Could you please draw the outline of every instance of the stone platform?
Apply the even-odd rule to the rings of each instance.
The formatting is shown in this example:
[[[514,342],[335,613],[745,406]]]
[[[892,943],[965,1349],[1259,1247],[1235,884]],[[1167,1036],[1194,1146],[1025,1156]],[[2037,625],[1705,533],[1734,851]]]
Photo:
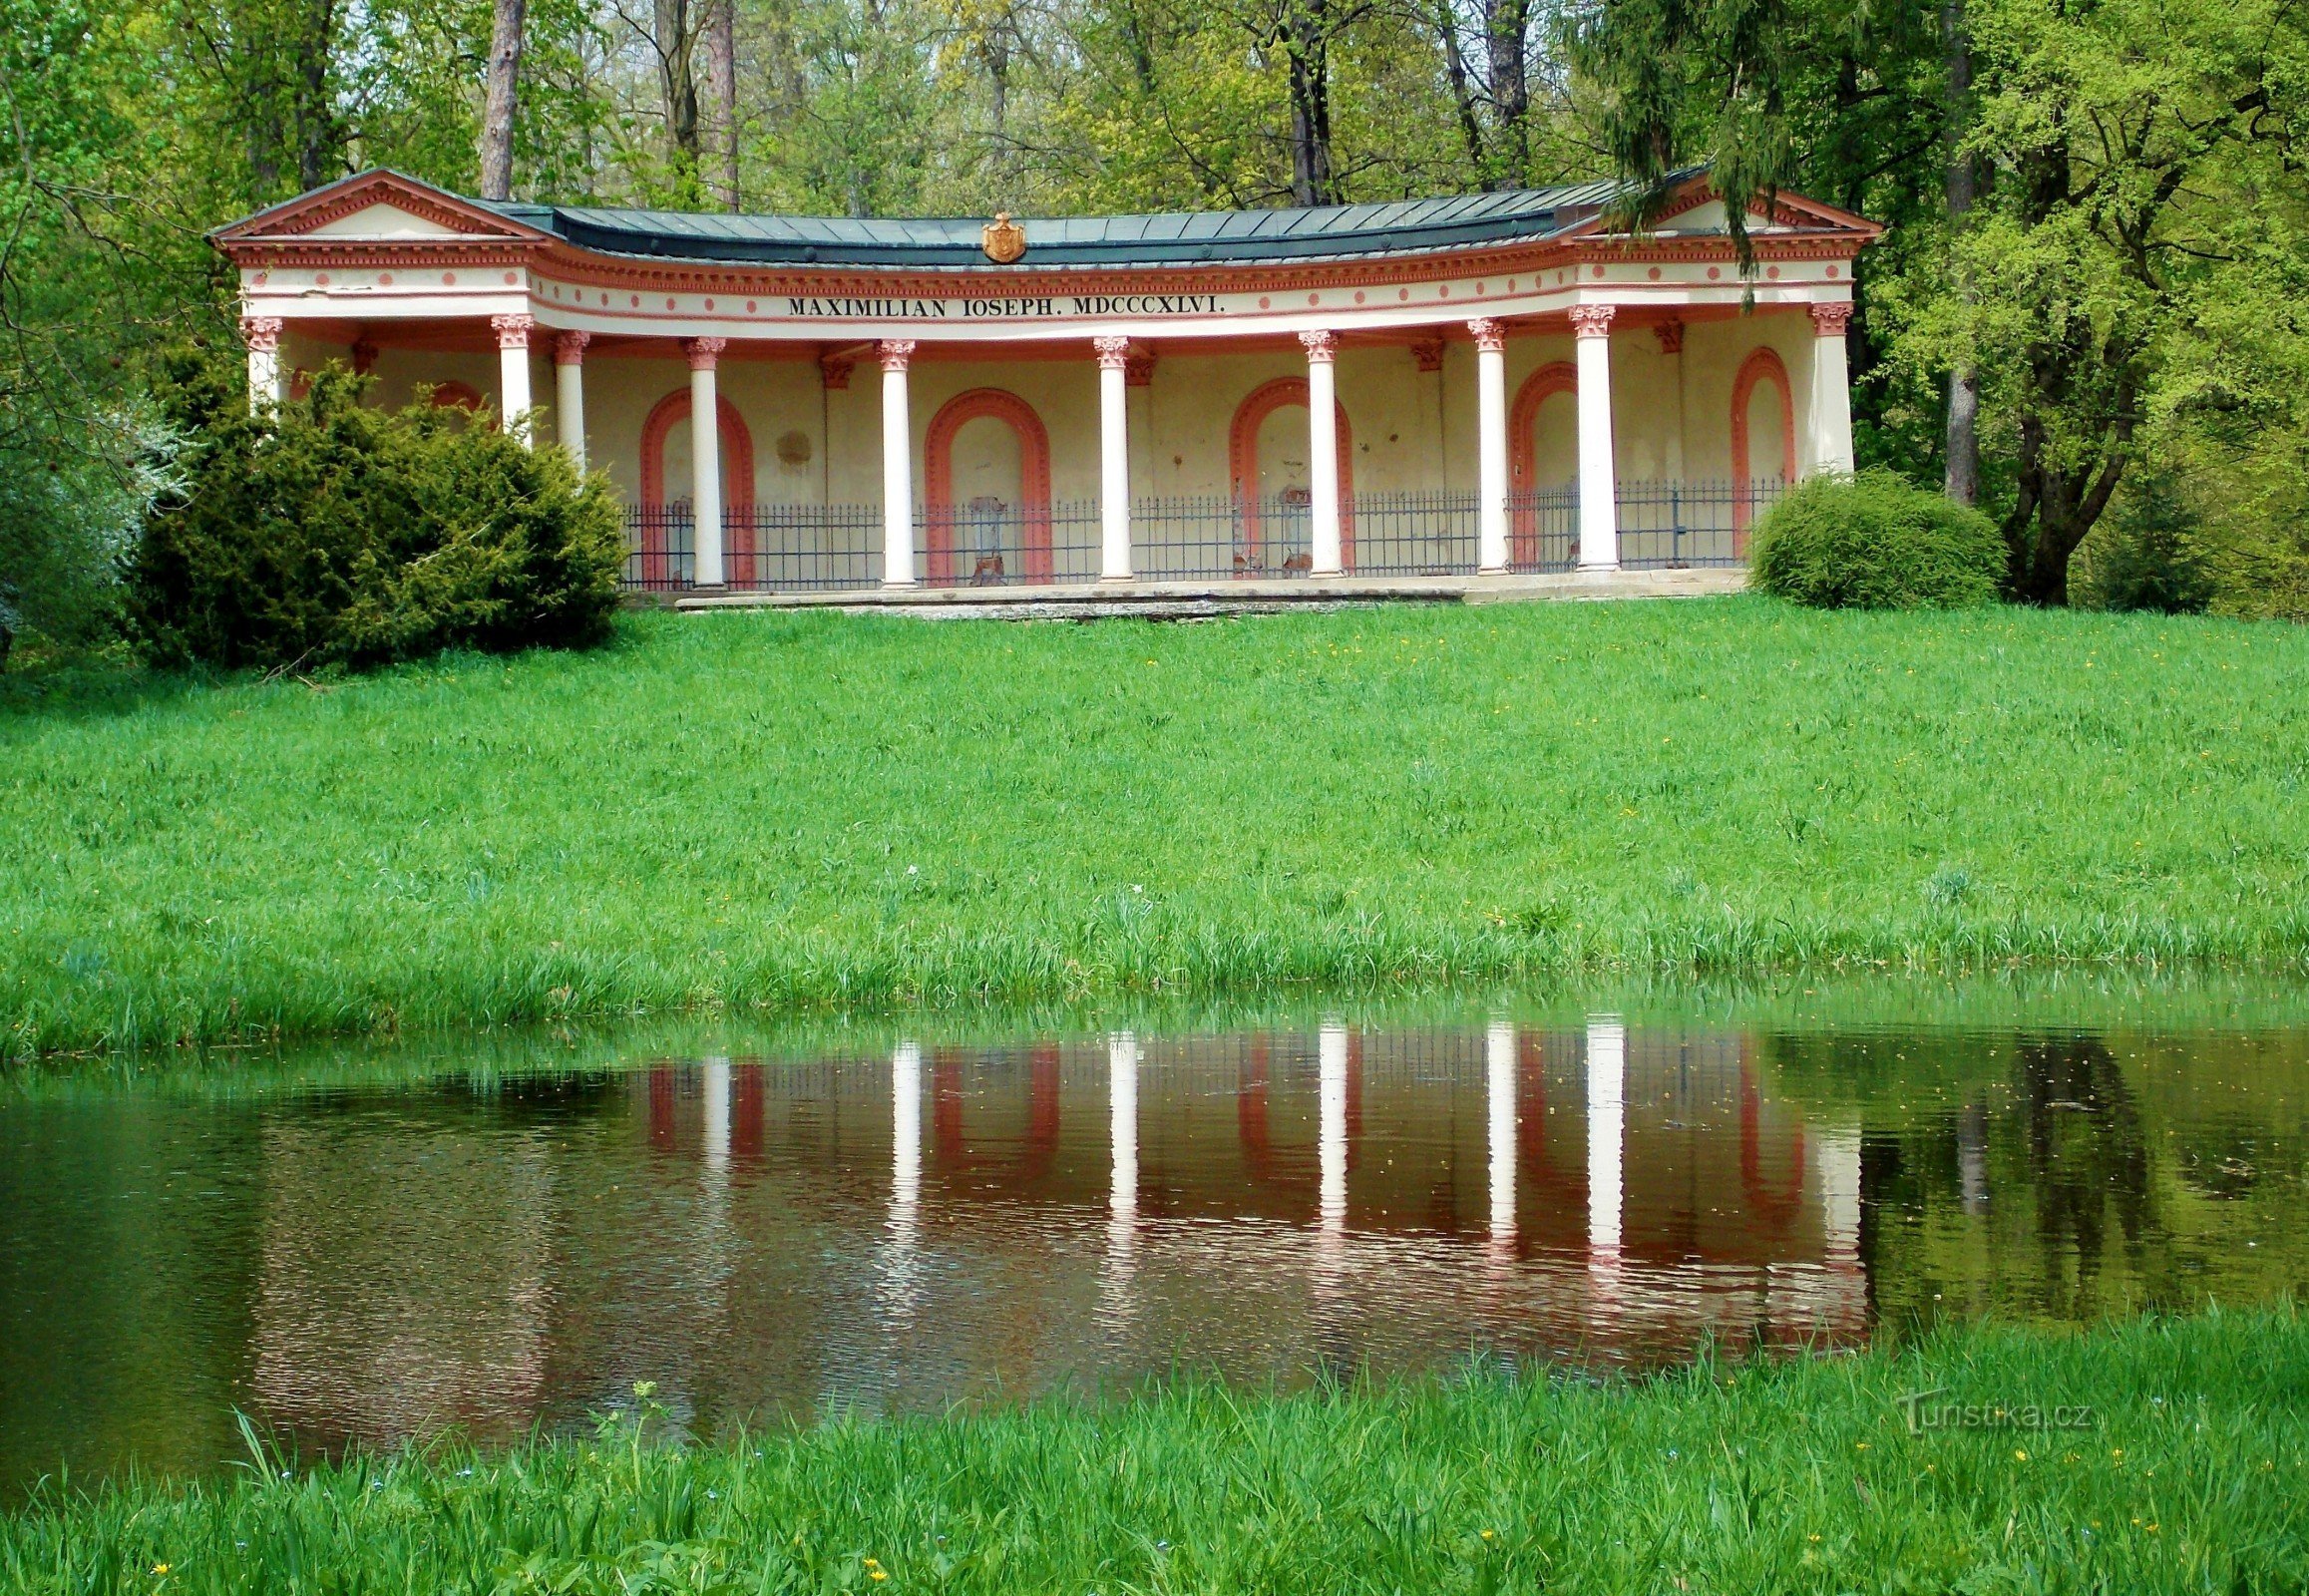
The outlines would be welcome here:
[[[691,592],[673,602],[682,611],[825,608],[941,619],[1076,620],[1120,616],[1172,619],[1392,603],[1491,603],[1703,597],[1740,592],[1747,584],[1743,568],[1716,568],[1498,576],[1302,578],[1285,580],[1205,580],[966,588],[866,589],[807,593]]]

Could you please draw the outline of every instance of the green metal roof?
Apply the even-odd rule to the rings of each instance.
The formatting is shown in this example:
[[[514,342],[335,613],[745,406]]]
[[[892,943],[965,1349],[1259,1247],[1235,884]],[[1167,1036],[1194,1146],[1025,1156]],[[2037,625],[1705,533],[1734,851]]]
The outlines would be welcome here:
[[[1590,217],[1623,192],[1616,182],[1602,181],[1555,188],[1340,206],[1165,213],[1020,220],[1029,246],[1016,271],[1060,265],[1126,267],[1189,265],[1205,262],[1286,262],[1401,254],[1541,237]],[[867,265],[889,267],[993,269],[981,248],[985,218],[867,219],[711,213],[500,202],[487,207],[587,249],[631,256],[738,263]]]

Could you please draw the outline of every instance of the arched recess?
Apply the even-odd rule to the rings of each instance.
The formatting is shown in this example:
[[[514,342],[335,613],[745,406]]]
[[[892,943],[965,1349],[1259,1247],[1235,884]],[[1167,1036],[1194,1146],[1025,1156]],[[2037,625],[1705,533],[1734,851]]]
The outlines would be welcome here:
[[[1769,381],[1777,394],[1780,441],[1779,475],[1782,481],[1792,483],[1797,476],[1795,431],[1791,388],[1786,369],[1775,351],[1761,346],[1750,353],[1737,372],[1732,392],[1731,413],[1733,541],[1735,555],[1745,555],[1748,527],[1754,511],[1753,485],[1756,477],[1747,420],[1756,385]]]
[[[1305,377],[1284,377],[1271,380],[1254,389],[1239,406],[1230,429],[1229,449],[1231,490],[1242,528],[1245,553],[1256,570],[1261,542],[1258,439],[1263,424],[1275,410],[1293,406],[1307,408],[1309,388]],[[1344,405],[1335,401],[1339,491],[1341,495],[1342,567],[1348,572],[1354,570],[1351,439],[1349,424]]]
[[[955,579],[953,552],[958,512],[954,502],[954,449],[958,434],[967,422],[988,417],[1006,424],[1016,437],[1019,450],[1022,578],[1029,583],[1052,580],[1050,448],[1046,430],[1034,408],[1015,395],[1000,389],[982,388],[963,392],[949,400],[933,417],[925,443],[926,580],[938,585]]]
[[[483,407],[483,397],[474,387],[461,381],[452,380],[431,385],[430,405],[437,409],[457,408],[470,414],[479,412]]]
[[[1577,393],[1577,367],[1572,362],[1558,361],[1543,366],[1528,376],[1517,392],[1509,419],[1511,494],[1516,496],[1511,524],[1510,563],[1518,568],[1536,566],[1541,559],[1539,514],[1535,503],[1527,497],[1537,489],[1537,452],[1535,434],[1540,408],[1545,401],[1560,394]]]
[[[756,582],[754,529],[752,519],[755,486],[753,449],[749,430],[728,397],[717,395],[722,492],[725,577],[731,587],[748,587]],[[641,549],[644,582],[667,578],[667,552],[665,446],[673,425],[691,418],[692,396],[685,386],[668,393],[653,408],[644,422],[640,451]]]

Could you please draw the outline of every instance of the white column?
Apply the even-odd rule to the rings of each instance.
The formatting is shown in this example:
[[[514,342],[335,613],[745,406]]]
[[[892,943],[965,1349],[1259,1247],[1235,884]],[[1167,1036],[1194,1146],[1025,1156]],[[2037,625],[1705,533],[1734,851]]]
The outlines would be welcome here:
[[[1849,300],[1808,306],[1815,331],[1811,381],[1810,472],[1847,475],[1854,471],[1854,450],[1850,412],[1846,341],[1846,331],[1853,307]]]
[[[256,415],[278,407],[281,397],[281,374],[278,350],[283,326],[282,317],[244,316],[240,320],[240,329],[247,351],[250,413]]]
[[[578,330],[565,330],[558,333],[555,344],[557,428],[560,444],[581,473],[586,464],[583,404],[582,361],[592,334]]]
[[[492,326],[497,336],[500,352],[500,425],[526,445],[531,444],[533,400],[530,367],[530,344],[536,318],[526,312],[492,316]]]
[[[1577,409],[1580,480],[1580,569],[1594,572],[1619,568],[1609,331],[1615,310],[1611,305],[1585,305],[1572,308],[1571,316],[1577,335]]]
[[[883,483],[885,519],[885,587],[916,586],[912,509],[911,430],[908,371],[916,340],[881,340],[878,350],[883,373]]]
[[[1683,352],[1686,328],[1681,320],[1672,319],[1655,325],[1653,330],[1659,344],[1672,397],[1671,422],[1665,453],[1665,476],[1670,483],[1680,485],[1684,481],[1685,397]]]
[[[1131,580],[1129,459],[1126,380],[1130,341],[1127,337],[1101,337],[1093,340],[1099,367],[1101,440],[1101,580],[1118,582]]]
[[[1513,1260],[1517,1229],[1518,1050],[1515,1026],[1503,1020],[1490,1025],[1486,1038],[1487,1133],[1490,1243],[1494,1262],[1502,1265]]]
[[[1342,574],[1343,556],[1336,412],[1336,337],[1331,331],[1305,331],[1299,335],[1308,357],[1311,509],[1311,574],[1318,577]]]
[[[701,337],[681,340],[690,367],[692,498],[695,555],[693,581],[697,587],[716,588],[724,586],[722,480],[719,449],[717,373],[718,357],[728,342],[722,337]]]
[[[1488,575],[1506,572],[1509,555],[1509,449],[1503,324],[1493,318],[1477,318],[1467,324],[1477,344],[1479,458],[1479,569]]]
[[[1324,1235],[1333,1239],[1344,1235],[1347,1206],[1347,1125],[1348,1038],[1345,1025],[1331,1021],[1319,1029],[1319,1222]]]
[[[1626,1030],[1616,1017],[1602,1016],[1591,1019],[1587,1033],[1587,1155],[1589,1272],[1591,1289],[1599,1302],[1610,1303],[1618,1300],[1623,1254],[1625,1091]]]

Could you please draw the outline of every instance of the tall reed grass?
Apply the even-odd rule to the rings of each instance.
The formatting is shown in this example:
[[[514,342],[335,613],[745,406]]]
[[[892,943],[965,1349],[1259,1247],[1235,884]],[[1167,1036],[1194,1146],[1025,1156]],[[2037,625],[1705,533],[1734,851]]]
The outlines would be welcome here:
[[[1120,1402],[1059,1401],[925,1419],[848,1421],[679,1447],[630,1414],[590,1439],[539,1442],[500,1457],[443,1444],[304,1467],[259,1445],[236,1479],[44,1487],[0,1524],[0,1589],[35,1596],[464,1592],[2276,1592],[2309,1582],[2309,1326],[2286,1311],[2126,1323],[2068,1338],[1977,1328],[1941,1332],[1903,1351],[1766,1363],[1714,1359],[1646,1382],[1487,1371],[1467,1380],[1259,1397],[1191,1380]],[[1923,1394],[1929,1409],[1978,1406],[1984,1426],[1911,1432],[1903,1399]],[[2082,1428],[2016,1428],[2027,1408],[2077,1421]]]
[[[1091,1001],[1142,995],[1786,971],[2218,966],[2299,971],[2309,950],[2309,633],[2207,620],[2042,613],[1821,614],[1749,598],[1650,604],[1381,608],[1189,625],[951,623],[801,613],[630,617],[604,652],[448,661],[333,682],[138,678],[16,693],[0,706],[0,1044],[13,1052],[713,1008],[761,1010]]]

